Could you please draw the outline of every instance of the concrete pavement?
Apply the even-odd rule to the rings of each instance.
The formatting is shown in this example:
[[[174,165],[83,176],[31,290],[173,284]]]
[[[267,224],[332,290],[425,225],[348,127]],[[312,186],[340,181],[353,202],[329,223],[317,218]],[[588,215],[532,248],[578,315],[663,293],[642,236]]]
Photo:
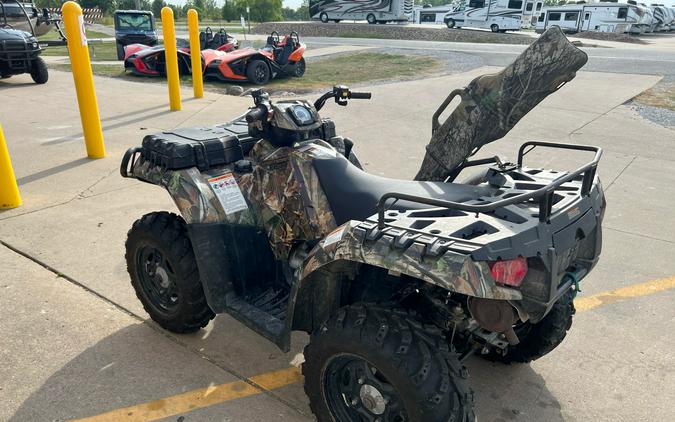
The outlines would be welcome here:
[[[70,74],[53,71],[49,91],[31,84],[28,78],[19,77],[0,82],[0,114],[24,202],[21,208],[0,212],[0,240],[32,258],[33,262],[0,245],[0,260],[3,276],[0,309],[4,365],[0,374],[0,419],[49,420],[89,416],[194,390],[289,367],[306,342],[306,335],[294,335],[293,350],[286,355],[227,316],[219,316],[203,331],[181,337],[165,333],[148,320],[130,286],[123,259],[123,243],[130,224],[147,211],[175,208],[167,194],[158,188],[121,178],[117,172],[121,156],[128,147],[139,144],[145,134],[174,127],[222,122],[242,113],[250,99],[207,94],[205,99],[184,101],[182,112],[169,112],[164,85],[95,78],[108,154],[104,160],[86,160]],[[578,314],[573,330],[559,350],[530,365],[503,366],[472,358],[469,364],[480,420],[498,421],[585,420],[672,420],[674,415],[667,398],[675,389],[672,336],[666,335],[675,317],[673,289],[656,294],[597,308]],[[533,139],[600,144],[606,149],[600,168],[608,198],[603,255],[597,269],[583,282],[583,296],[675,274],[675,237],[669,212],[673,205],[671,177],[666,170],[672,166],[675,131],[645,121],[621,104],[659,80],[654,76],[583,73],[539,106],[504,139],[485,148],[480,156],[499,153],[513,158],[518,141]],[[497,69],[484,68],[458,75],[371,87],[373,101],[353,101],[347,109],[328,105],[322,113],[335,119],[340,133],[353,137],[357,152],[371,172],[405,178],[415,172],[430,134],[430,115],[450,89],[464,85],[477,75]],[[266,393],[228,401],[182,414],[186,420],[312,420],[299,382]],[[527,158],[547,167],[571,167],[582,158],[534,152]],[[35,97],[43,101],[38,114],[26,118],[13,117],[20,111],[35,107]]]

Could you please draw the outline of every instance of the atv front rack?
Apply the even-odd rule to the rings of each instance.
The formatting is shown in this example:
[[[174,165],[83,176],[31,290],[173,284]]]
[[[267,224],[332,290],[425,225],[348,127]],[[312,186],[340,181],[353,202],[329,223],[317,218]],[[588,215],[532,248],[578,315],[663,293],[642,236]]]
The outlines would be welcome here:
[[[550,219],[552,212],[554,193],[562,184],[574,180],[583,174],[581,196],[588,196],[591,190],[602,151],[601,147],[573,144],[568,144],[534,141],[528,141],[519,148],[517,164],[514,168],[522,168],[524,156],[538,146],[583,151],[591,151],[595,153],[593,159],[573,172],[565,174],[547,185],[535,190],[508,198],[495,201],[488,204],[472,204],[441,200],[393,192],[382,195],[377,204],[378,218],[378,226],[381,230],[386,227],[385,216],[388,201],[395,199],[391,203],[401,200],[438,207],[476,213],[489,213],[506,206],[522,203],[532,199],[537,201],[539,205],[538,217],[540,222],[550,223]],[[466,162],[460,169],[472,166],[499,162],[497,157],[483,159]]]

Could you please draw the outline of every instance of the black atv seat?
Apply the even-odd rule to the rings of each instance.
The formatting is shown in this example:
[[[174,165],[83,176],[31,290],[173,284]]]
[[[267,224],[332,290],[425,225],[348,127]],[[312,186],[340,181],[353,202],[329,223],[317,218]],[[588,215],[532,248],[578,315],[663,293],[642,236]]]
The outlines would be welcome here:
[[[492,196],[494,189],[461,184],[438,182],[412,181],[386,178],[366,173],[355,166],[342,156],[335,158],[315,159],[313,163],[323,189],[327,197],[338,226],[350,220],[363,221],[377,212],[376,207],[378,200],[386,193],[394,192],[442,200],[461,202],[477,199],[482,196]],[[397,201],[388,209],[399,210],[408,210],[432,208],[428,205],[406,201]]]

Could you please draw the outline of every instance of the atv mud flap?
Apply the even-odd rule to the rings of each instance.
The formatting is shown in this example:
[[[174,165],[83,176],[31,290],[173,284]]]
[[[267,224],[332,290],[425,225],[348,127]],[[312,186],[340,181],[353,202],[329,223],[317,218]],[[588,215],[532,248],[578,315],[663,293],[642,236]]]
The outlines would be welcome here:
[[[522,307],[527,311],[531,321],[535,323],[543,318],[564,293],[571,289],[578,289],[578,284],[593,268],[597,264],[601,252],[602,238],[601,222],[602,217],[596,215],[594,209],[589,209],[586,213],[563,229],[553,234],[553,246],[548,249],[542,260],[546,270],[537,277],[537,267],[531,268],[521,288],[523,294]]]
[[[285,321],[287,301],[284,301],[284,309],[278,309],[272,314],[267,309],[256,306],[245,299],[250,296],[249,284],[257,284],[259,289],[260,280],[267,280],[273,284],[277,272],[274,259],[266,237],[260,230],[252,226],[234,225],[218,223],[188,224],[188,231],[197,262],[201,281],[209,307],[215,313],[227,313],[251,329],[274,343],[283,350],[288,351],[290,344],[290,332]]]

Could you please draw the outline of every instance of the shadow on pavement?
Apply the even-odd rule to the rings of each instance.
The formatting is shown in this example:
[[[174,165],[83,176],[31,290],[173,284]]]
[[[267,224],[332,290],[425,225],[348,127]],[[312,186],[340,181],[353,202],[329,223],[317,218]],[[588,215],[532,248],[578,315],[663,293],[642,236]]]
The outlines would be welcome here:
[[[22,403],[9,422],[70,419],[95,415],[111,410],[156,400],[213,384],[233,381],[232,377],[208,364],[193,353],[167,339],[148,326],[149,322],[128,326],[101,340],[78,355],[53,374]],[[471,358],[468,363],[471,384],[476,394],[476,409],[479,420],[498,422],[521,421],[563,421],[559,402],[547,389],[543,378],[528,365],[504,365],[485,361],[479,358]],[[210,334],[206,329],[192,335],[176,336],[180,342],[196,346],[207,346],[206,355],[214,345],[230,344],[212,357],[229,365],[246,362],[247,369],[258,367],[258,373],[271,369],[269,360],[277,360],[272,366],[279,368],[288,366],[287,362],[292,353],[284,354],[264,340],[252,341],[255,334],[247,335],[244,327],[228,318],[219,317],[211,328],[216,330]],[[297,383],[274,392],[309,413],[308,405],[301,385]],[[228,409],[253,420],[257,417],[256,407],[239,408],[236,399]],[[307,338],[303,335],[294,342],[293,352],[300,351]]]
[[[476,413],[481,421],[501,422],[518,421],[536,422],[541,421],[554,422],[566,420],[562,414],[559,399],[552,395],[546,386],[545,379],[528,364],[518,364],[508,365],[487,361],[479,357],[473,357],[468,360],[466,365],[470,373],[469,382],[475,393],[476,407]]]
[[[124,328],[104,338],[78,355],[46,379],[43,384],[27,398],[9,421],[15,422],[36,421],[57,421],[94,415],[118,408],[155,400],[210,385],[233,381],[232,377],[206,363],[190,352],[157,333],[145,323],[139,323]],[[36,372],[40,367],[40,363],[36,362]]]
[[[84,164],[93,162],[92,160],[86,157],[78,159],[61,164],[48,169],[43,170],[33,174],[22,177],[16,180],[16,181],[19,186],[24,185],[43,178],[51,176],[64,171],[69,170]]]
[[[101,130],[106,131],[131,125],[137,123],[153,119],[154,118],[173,113],[173,111],[168,109],[150,114],[145,114],[133,119],[128,120],[103,126]],[[47,141],[43,142],[42,145],[50,145],[59,144],[70,141],[78,140],[83,137],[83,133],[81,132],[72,135],[68,135]],[[138,116],[138,113],[134,114]]]

